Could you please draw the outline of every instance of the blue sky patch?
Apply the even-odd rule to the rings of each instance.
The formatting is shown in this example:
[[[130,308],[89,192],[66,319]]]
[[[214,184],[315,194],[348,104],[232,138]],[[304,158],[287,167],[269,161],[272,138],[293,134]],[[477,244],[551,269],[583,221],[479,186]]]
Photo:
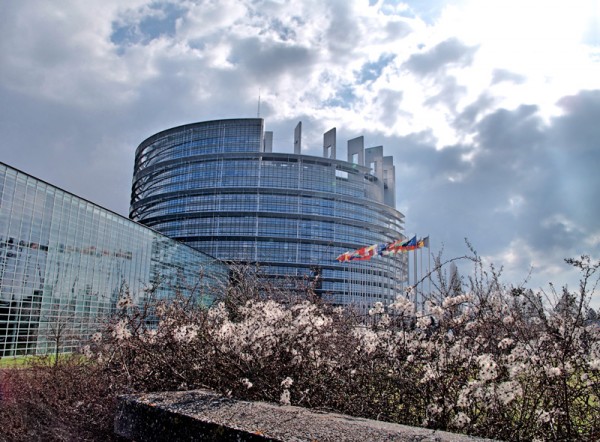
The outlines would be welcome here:
[[[174,36],[176,31],[176,21],[185,9],[176,4],[168,3],[155,3],[150,6],[149,12],[138,21],[119,22],[113,22],[113,32],[111,36],[111,41],[115,44],[123,46],[127,46],[137,44],[146,44],[153,40],[162,36]]]
[[[354,93],[353,87],[350,85],[344,85],[339,88],[336,92],[336,96],[325,101],[324,104],[327,107],[338,107],[345,108],[349,109],[352,102],[356,101],[356,96]]]
[[[362,83],[376,80],[381,74],[384,68],[389,64],[396,58],[396,54],[382,54],[378,60],[374,62],[370,62],[363,65],[358,75],[357,82]]]

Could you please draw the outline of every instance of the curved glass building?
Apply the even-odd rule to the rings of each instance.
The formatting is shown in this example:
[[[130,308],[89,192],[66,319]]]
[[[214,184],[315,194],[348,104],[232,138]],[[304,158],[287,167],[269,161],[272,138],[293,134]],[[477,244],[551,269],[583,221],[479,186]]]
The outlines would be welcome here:
[[[337,303],[366,305],[392,298],[406,277],[406,257],[376,257],[368,261],[338,263],[335,258],[341,253],[371,244],[389,242],[403,237],[403,215],[395,209],[395,177],[392,157],[384,156],[382,146],[364,149],[363,136],[348,141],[348,161],[336,159],[336,130],[332,129],[323,135],[323,157],[301,155],[301,122],[296,128],[294,135],[294,153],[274,153],[272,147],[273,133],[264,131],[264,121],[259,118],[209,121],[185,125],[160,132],[143,141],[136,150],[130,212],[130,218],[223,261],[258,264],[263,273],[272,278],[301,278],[314,285],[317,292]]]

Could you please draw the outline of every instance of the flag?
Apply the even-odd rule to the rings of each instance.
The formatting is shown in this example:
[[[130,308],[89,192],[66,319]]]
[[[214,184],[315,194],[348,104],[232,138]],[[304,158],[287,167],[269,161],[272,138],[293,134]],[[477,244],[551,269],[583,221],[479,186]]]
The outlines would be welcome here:
[[[366,246],[353,251],[348,251],[339,255],[336,260],[340,262],[370,260],[374,255],[387,256],[396,254],[400,252],[405,252],[422,247],[429,247],[429,237],[419,239],[419,242],[415,236],[410,239],[400,239],[387,243],[375,244],[370,246]]]
[[[401,251],[404,252],[405,252],[417,249],[417,240],[415,235],[413,238],[412,238],[401,247]]]
[[[350,261],[350,256],[351,252],[347,252],[340,254],[336,259],[337,261],[342,262]]]
[[[385,251],[386,252],[388,248],[388,246],[392,243],[383,243],[377,245],[376,253],[381,256],[386,255]]]
[[[376,243],[375,245],[373,245],[361,248],[352,253],[351,260],[368,260],[372,258],[375,254],[378,246]]]
[[[342,254],[335,259],[340,262],[353,261],[357,261],[368,260],[378,253],[379,244],[373,244],[375,245],[367,246],[363,247],[354,251],[349,251]]]
[[[416,250],[417,246],[416,236],[410,239],[398,240],[393,242],[389,244],[387,249],[388,253],[385,254],[396,254],[400,252],[406,252],[412,250]]]
[[[386,245],[385,249],[380,253],[381,255],[386,256],[392,255],[398,253],[401,249],[401,247],[409,240],[405,239],[399,239],[387,244]]]

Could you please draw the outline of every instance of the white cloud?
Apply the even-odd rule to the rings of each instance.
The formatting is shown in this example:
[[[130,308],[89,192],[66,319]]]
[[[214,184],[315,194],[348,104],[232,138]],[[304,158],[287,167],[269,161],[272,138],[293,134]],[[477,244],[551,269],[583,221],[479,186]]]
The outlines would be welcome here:
[[[302,2],[218,0],[167,2],[100,0],[51,2],[33,0],[7,3],[0,18],[0,107],[1,158],[6,162],[126,215],[134,149],[146,136],[171,126],[202,120],[256,115],[259,89],[267,130],[275,130],[275,150],[291,151],[293,126],[304,119],[305,152],[318,154],[323,131],[338,127],[338,157],[344,158],[345,140],[363,134],[368,145],[383,144],[386,154],[396,155],[398,205],[405,212],[408,232],[429,232],[434,249],[444,243],[448,255],[463,255],[463,237],[468,237],[489,258],[504,261],[518,280],[532,263],[543,278],[556,279],[564,274],[562,258],[585,253],[600,255],[597,222],[600,216],[596,198],[600,103],[600,51],[589,45],[592,1],[472,1],[440,2],[435,13],[421,2],[309,1]]]

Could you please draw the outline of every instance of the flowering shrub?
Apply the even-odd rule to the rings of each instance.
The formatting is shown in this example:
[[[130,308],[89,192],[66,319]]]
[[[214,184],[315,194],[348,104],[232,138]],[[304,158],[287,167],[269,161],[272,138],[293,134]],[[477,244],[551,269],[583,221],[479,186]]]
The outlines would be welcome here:
[[[476,272],[460,293],[442,290],[428,301],[424,312],[416,314],[414,304],[409,299],[413,286],[388,306],[377,303],[370,308],[368,320],[355,316],[352,311],[301,298],[272,296],[266,289],[251,297],[228,293],[209,310],[195,307],[182,298],[171,304],[159,302],[153,309],[158,326],[151,325],[139,309],[125,307],[90,348],[100,364],[134,390],[184,389],[206,387],[243,399],[270,401],[339,411],[353,415],[503,439],[586,439],[599,437],[600,333],[597,325],[586,321],[584,313],[593,290],[588,286],[598,267],[585,257],[572,263],[584,272],[579,293],[562,293],[553,309],[530,291],[502,286],[494,269],[487,273],[476,258]]]
[[[501,285],[496,270],[484,271],[479,259],[475,257],[475,272],[458,291],[456,283],[448,290],[441,281],[422,312],[417,312],[409,297],[420,287],[412,287],[388,305],[375,303],[366,317],[357,316],[352,309],[323,304],[308,291],[308,297],[274,290],[248,277],[223,292],[209,310],[182,296],[171,302],[158,301],[138,308],[125,300],[119,304],[119,313],[83,347],[96,375],[108,380],[112,390],[120,392],[207,388],[238,398],[304,406],[393,422],[459,432],[506,440],[596,440],[600,438],[600,327],[586,316],[598,266],[585,257],[568,261],[583,272],[579,292],[551,292],[557,302],[541,301],[545,294]]]

